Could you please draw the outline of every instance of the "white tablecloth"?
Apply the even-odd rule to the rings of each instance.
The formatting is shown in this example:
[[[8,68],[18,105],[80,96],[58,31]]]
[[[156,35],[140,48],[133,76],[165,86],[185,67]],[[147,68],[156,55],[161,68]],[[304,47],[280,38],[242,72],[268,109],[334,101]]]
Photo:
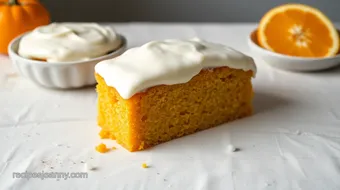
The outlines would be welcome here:
[[[94,87],[83,89],[65,91],[46,89],[37,86],[30,81],[19,76],[13,70],[7,57],[0,55],[0,189],[94,189],[135,190],[139,189],[152,190],[170,189],[181,190],[244,190],[248,189],[307,190],[340,190],[340,67],[328,71],[309,73],[293,73],[276,70],[257,59],[258,75],[253,81],[255,92],[254,106],[256,111],[253,116],[160,145],[146,151],[130,153],[111,140],[101,140],[97,134],[100,130],[96,123],[96,95]],[[130,47],[155,39],[199,37],[215,42],[223,43],[249,54],[246,42],[247,36],[257,26],[253,24],[149,24],[131,23],[129,24],[113,24],[117,31],[126,36]],[[88,178],[80,179],[19,179],[13,177],[13,172],[88,172]],[[117,149],[104,154],[97,153],[93,148],[101,142],[105,142],[109,147],[116,145]],[[227,149],[229,143],[240,149],[230,154]],[[146,162],[150,167],[145,169],[140,166]],[[88,169],[95,166],[94,170]]]

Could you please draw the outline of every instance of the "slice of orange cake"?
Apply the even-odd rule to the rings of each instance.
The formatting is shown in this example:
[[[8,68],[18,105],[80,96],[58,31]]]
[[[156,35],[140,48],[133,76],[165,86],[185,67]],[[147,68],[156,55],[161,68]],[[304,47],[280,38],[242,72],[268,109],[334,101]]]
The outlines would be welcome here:
[[[152,41],[140,47],[133,48],[116,58],[98,63],[95,68],[95,75],[98,83],[97,87],[98,99],[98,123],[106,137],[110,137],[130,151],[137,151],[180,137],[219,125],[229,121],[248,116],[252,114],[252,105],[253,93],[251,80],[257,71],[253,59],[229,47],[219,44],[212,43],[198,39],[176,40]]]

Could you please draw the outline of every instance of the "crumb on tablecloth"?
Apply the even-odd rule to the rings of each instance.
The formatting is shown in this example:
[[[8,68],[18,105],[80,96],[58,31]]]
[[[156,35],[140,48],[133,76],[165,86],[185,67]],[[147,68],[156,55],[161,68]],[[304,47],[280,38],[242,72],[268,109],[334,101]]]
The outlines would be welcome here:
[[[237,151],[237,149],[234,145],[230,144],[229,144],[227,148],[227,151],[230,153]]]
[[[85,163],[84,166],[85,171],[94,171],[98,169],[94,166],[88,163]]]
[[[104,153],[109,151],[109,150],[106,146],[106,145],[102,143],[97,146],[95,147],[97,148],[95,148],[97,152]]]
[[[142,166],[142,168],[148,168],[149,166],[145,163],[143,163]]]

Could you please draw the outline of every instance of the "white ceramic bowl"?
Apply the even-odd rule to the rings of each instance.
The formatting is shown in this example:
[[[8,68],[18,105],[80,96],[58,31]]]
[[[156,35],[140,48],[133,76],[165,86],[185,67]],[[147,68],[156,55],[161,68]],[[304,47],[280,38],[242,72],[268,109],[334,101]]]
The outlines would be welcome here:
[[[72,62],[64,63],[51,63],[40,61],[33,60],[21,57],[17,53],[20,40],[26,34],[24,34],[11,41],[8,47],[8,51],[10,58],[15,65],[19,73],[21,73],[24,77],[28,78],[37,84],[45,87],[52,88],[62,88],[60,89],[78,88],[82,87],[97,84],[94,75],[94,66],[99,62],[103,60],[110,59],[118,56],[123,53],[126,49],[127,43],[126,38],[120,35],[122,42],[120,48],[106,55],[95,58],[85,61]]]
[[[327,69],[336,66],[340,64],[340,55],[332,57],[326,58],[306,58],[290,56],[285,55],[273,52],[265,49],[259,46],[257,40],[257,30],[255,30],[248,36],[248,45],[254,58],[257,58],[274,67],[280,69],[292,71],[314,71]]]

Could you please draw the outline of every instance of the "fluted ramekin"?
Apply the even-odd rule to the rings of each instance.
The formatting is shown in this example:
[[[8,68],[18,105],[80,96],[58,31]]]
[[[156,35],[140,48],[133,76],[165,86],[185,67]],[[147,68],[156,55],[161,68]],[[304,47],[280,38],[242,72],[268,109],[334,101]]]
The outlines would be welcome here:
[[[62,89],[77,88],[97,84],[94,75],[94,68],[97,63],[103,60],[110,59],[116,57],[120,55],[126,50],[127,42],[126,38],[120,34],[120,36],[122,43],[120,48],[106,55],[84,61],[80,61],[63,63],[59,63],[57,62],[53,63],[33,60],[22,57],[17,53],[19,45],[21,38],[26,34],[24,34],[14,39],[9,45],[8,48],[9,55],[12,62],[16,67],[19,73],[39,85],[50,88],[58,88]]]

